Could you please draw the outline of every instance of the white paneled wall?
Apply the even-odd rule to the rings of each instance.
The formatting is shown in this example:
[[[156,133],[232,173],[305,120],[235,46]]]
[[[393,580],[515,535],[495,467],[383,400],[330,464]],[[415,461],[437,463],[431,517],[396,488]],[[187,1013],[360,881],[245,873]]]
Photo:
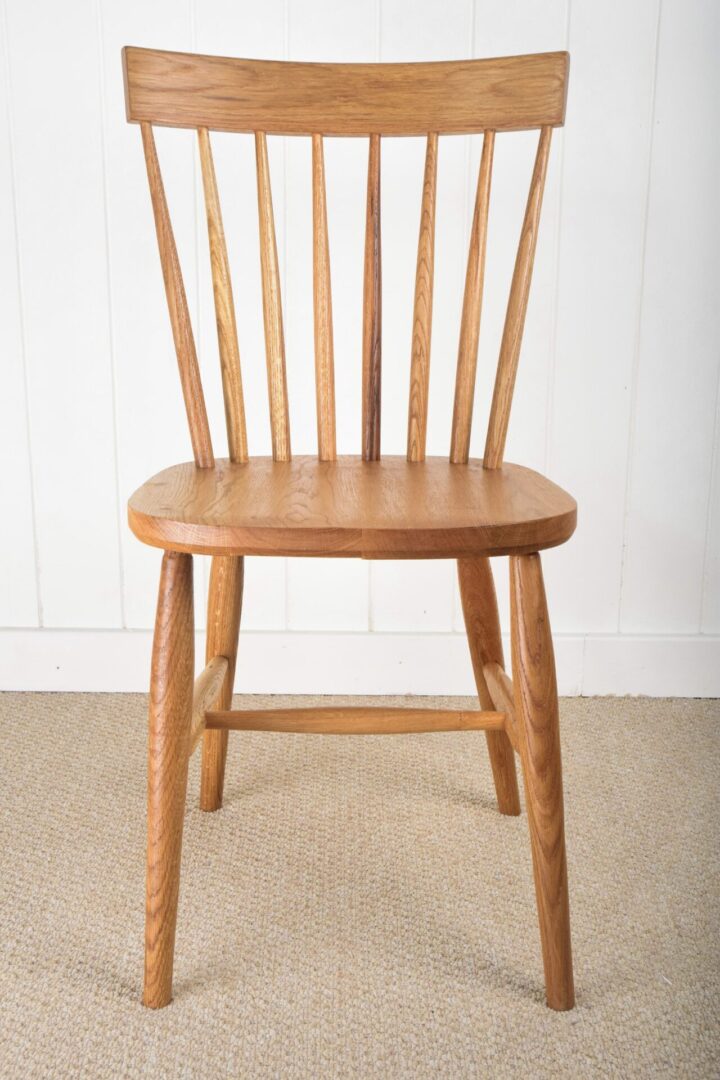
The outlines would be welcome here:
[[[556,133],[507,457],[543,470],[578,497],[581,518],[573,541],[545,556],[561,689],[569,693],[720,694],[720,203],[720,6],[716,0],[388,0],[122,0],[0,0],[0,353],[2,357],[0,506],[0,688],[144,689],[160,555],[135,540],[124,523],[127,494],[160,467],[190,456],[164,299],[138,129],[125,123],[119,49],[126,44],[254,57],[352,61],[429,60],[569,49],[572,57],[567,126]],[[471,692],[472,684],[452,563],[248,559],[238,689],[269,691]],[[414,272],[424,152],[422,139],[383,143],[383,442],[385,451],[404,453]],[[269,140],[283,290],[293,449],[312,453],[315,436],[312,327],[310,146],[308,140]],[[362,263],[367,146],[364,140],[327,140],[326,155],[335,324],[339,451],[358,451]],[[465,259],[479,155],[479,138],[441,139],[428,452],[447,453]],[[250,137],[216,135],[214,145],[234,279],[251,453],[269,452],[253,150]],[[481,453],[507,291],[537,135],[518,133],[497,138],[472,453]],[[203,206],[192,133],[162,130],[158,137],[216,441],[221,446],[222,408]],[[203,627],[207,560],[197,559],[197,623]],[[498,593],[507,609],[506,573],[498,559]]]

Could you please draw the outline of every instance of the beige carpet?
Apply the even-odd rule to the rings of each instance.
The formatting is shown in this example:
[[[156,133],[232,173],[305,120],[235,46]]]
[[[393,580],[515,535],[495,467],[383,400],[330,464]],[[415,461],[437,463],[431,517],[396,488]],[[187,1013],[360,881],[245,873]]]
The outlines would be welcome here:
[[[197,810],[198,759],[193,759],[186,823],[174,1003],[161,1013],[147,1012],[139,1003],[142,964],[145,700],[141,696],[0,694],[2,769],[0,780],[0,1076],[5,1077],[339,1078],[590,1077],[710,1077],[720,1075],[719,1013],[720,1007],[720,710],[718,702],[599,699],[562,702],[569,857],[578,1008],[558,1015],[545,1009],[526,820],[502,818],[496,811],[482,734],[356,738],[235,734],[231,739],[225,809],[211,816]]]

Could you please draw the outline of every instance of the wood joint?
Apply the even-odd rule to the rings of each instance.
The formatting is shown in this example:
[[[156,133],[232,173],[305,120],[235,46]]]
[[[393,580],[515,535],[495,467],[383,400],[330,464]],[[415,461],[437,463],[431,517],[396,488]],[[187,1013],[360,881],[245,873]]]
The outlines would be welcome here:
[[[212,658],[202,672],[195,681],[193,695],[191,731],[190,735],[189,756],[193,754],[199,743],[206,727],[206,716],[208,708],[218,699],[229,665],[228,657],[218,655]]]
[[[515,752],[519,753],[518,727],[514,707],[514,690],[512,681],[499,663],[495,662],[489,662],[483,666],[483,672],[488,690],[495,708],[505,714],[505,730]]]

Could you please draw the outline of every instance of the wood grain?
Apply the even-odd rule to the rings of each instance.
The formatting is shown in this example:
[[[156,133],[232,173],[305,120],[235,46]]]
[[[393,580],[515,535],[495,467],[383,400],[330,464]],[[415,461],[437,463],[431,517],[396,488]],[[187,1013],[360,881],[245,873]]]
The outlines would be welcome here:
[[[528,302],[552,131],[551,127],[542,127],[538,147],[513,275],[503,333],[486,440],[484,460],[487,469],[498,469],[502,463]]]
[[[180,265],[165,194],[152,128],[149,123],[141,123],[141,131],[164,283],[185,406],[195,461],[198,466],[204,468],[212,467],[214,462],[212,445],[190,318]]]
[[[437,133],[430,133],[427,141],[416,271],[411,358],[411,369],[408,420],[407,456],[409,461],[421,461],[425,459],[426,445],[433,297],[435,220],[438,138]]]
[[[212,711],[207,714],[206,721],[208,729],[327,734],[345,734],[349,735],[419,733],[464,730],[481,730],[502,732],[505,715],[492,711],[452,710],[352,706],[348,707],[324,707],[251,710]]]
[[[516,723],[514,703],[514,690],[512,682],[502,666],[496,662],[488,662],[483,667],[483,672],[487,688],[494,708],[505,713],[506,717],[505,728],[509,739],[514,750],[519,753],[520,747]]]
[[[462,606],[471,659],[480,703],[484,710],[496,709],[485,676],[485,665],[491,662],[503,663],[503,652],[495,588],[489,558],[465,558],[458,560],[458,576]],[[506,731],[487,731],[488,748],[500,813],[517,816],[520,812],[519,793],[515,762],[512,746]]]
[[[228,658],[223,656],[214,656],[207,664],[195,681],[193,696],[191,732],[189,747],[189,757],[193,754],[202,737],[205,727],[205,713],[217,700],[228,670]]]
[[[323,142],[322,135],[314,134],[312,138],[313,218],[313,284],[316,398],[318,445],[318,458],[325,461],[334,460],[336,456],[334,361],[332,303]]]
[[[490,192],[495,133],[488,130],[484,136],[467,264],[460,332],[452,425],[450,458],[453,463],[467,463],[469,454],[476,375],[485,263]]]
[[[573,1008],[574,996],[564,823],[562,773],[556,677],[552,642],[539,554],[510,558],[512,660],[516,715],[523,768],[548,1005],[557,1011]]]
[[[156,546],[214,554],[327,555],[370,558],[447,557],[532,551],[565,542],[575,529],[576,503],[567,493],[534,471],[508,463],[500,470],[486,470],[477,459],[460,468],[444,458],[428,458],[421,467],[400,457],[385,457],[381,462],[367,463],[356,457],[340,457],[334,462],[319,462],[313,457],[298,457],[290,462],[274,462],[268,458],[253,458],[246,466],[219,461],[215,470],[197,470],[191,463],[173,467],[152,478],[132,496],[129,506],[129,524],[139,539]]]
[[[564,123],[569,56],[564,52],[478,60],[400,64],[316,64],[223,58],[127,47],[123,52],[127,119],[173,126],[249,132],[260,130],[273,134],[384,135],[426,135],[432,131],[454,133],[517,130]]]
[[[172,979],[181,851],[187,777],[194,674],[192,556],[167,551],[163,556],[153,646],[149,712],[145,967],[143,1003],[150,1008],[161,1008],[171,1001]]]
[[[238,338],[229,263],[209,133],[204,127],[198,133],[201,168],[205,200],[216,320],[229,454],[231,460],[237,462],[248,461],[248,451]]]
[[[215,556],[212,561],[209,587],[206,644],[206,658],[209,663],[217,655],[226,657],[228,661],[226,673],[217,697],[211,704],[220,709],[230,708],[234,683],[242,602],[244,575],[244,559],[232,556]],[[200,809],[209,812],[219,809],[222,804],[228,738],[227,732],[206,731],[203,740],[201,775]]]
[[[371,135],[369,142],[363,299],[362,388],[362,456],[365,461],[374,461],[380,458],[381,399],[381,343],[382,307],[380,202],[381,198],[380,145],[380,135]]]
[[[256,154],[263,310],[273,457],[279,461],[288,461],[291,455],[285,352],[279,272],[266,137],[263,132],[255,132]]]

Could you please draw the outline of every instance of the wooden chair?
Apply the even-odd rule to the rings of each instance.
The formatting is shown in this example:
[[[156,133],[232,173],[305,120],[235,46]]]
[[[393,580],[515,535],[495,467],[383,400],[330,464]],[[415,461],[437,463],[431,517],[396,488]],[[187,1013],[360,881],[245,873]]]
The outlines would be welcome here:
[[[126,48],[123,55],[128,120],[140,124],[168,304],[195,463],[173,465],[143,485],[129,500],[129,523],[140,541],[164,549],[153,648],[149,717],[148,837],[144,1004],[158,1008],[170,1003],[182,833],[189,755],[203,742],[200,806],[209,812],[221,807],[229,730],[340,733],[384,733],[485,730],[500,812],[516,816],[520,811],[514,753],[520,757],[524,777],[548,1005],[560,1011],[574,1006],[555,667],[539,551],[566,542],[576,527],[576,504],[570,496],[535,472],[503,461],[553,127],[563,124],[568,72],[566,52],[443,63],[347,65],[252,61]],[[457,559],[464,615],[481,711],[373,707],[230,710],[240,619],[244,555]],[[306,135],[312,139],[314,312],[318,455],[292,458],[280,289],[266,135]],[[427,137],[416,274],[406,458],[381,457],[381,138],[419,134]],[[323,135],[369,137],[362,345],[362,444],[360,457],[336,457],[332,313],[323,147]],[[426,458],[437,160],[440,133],[484,133],[464,292],[449,458]],[[249,458],[233,296],[209,131],[254,132],[272,457]],[[214,457],[186,297],[153,135],[153,124],[197,129],[207,217],[230,459]],[[511,285],[483,460],[469,459],[492,165],[496,132],[539,128],[539,142]],[[194,680],[192,554],[212,555],[205,670]],[[510,556],[513,682],[505,672],[494,586],[488,556]]]

